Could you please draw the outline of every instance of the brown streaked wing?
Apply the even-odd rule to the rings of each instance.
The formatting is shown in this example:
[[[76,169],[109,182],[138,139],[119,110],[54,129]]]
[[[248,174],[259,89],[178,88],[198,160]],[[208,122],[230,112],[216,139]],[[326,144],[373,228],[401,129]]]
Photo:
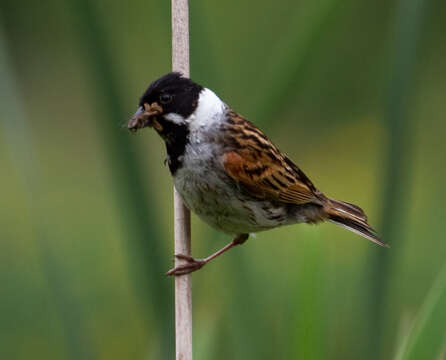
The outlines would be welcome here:
[[[234,146],[232,150],[224,154],[223,164],[228,175],[238,183],[242,184],[252,195],[258,198],[266,198],[281,202],[298,204],[313,203],[322,204],[320,193],[304,173],[287,157],[276,148],[259,129],[236,113],[230,112],[231,119],[227,129],[233,141]]]

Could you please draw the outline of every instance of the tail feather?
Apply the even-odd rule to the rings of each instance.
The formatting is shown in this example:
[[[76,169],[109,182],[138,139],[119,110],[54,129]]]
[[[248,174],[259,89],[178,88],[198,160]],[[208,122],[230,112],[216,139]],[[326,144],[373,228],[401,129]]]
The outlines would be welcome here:
[[[328,220],[331,222],[341,226],[381,246],[389,247],[389,245],[382,242],[376,234],[376,232],[367,222],[367,217],[361,208],[355,205],[337,200],[329,199],[329,204],[326,209],[328,216]]]
[[[367,223],[367,217],[363,210],[359,207],[353,204],[346,202],[336,200],[332,199],[329,199],[331,205],[336,211],[347,214],[351,217],[355,217],[359,220]]]

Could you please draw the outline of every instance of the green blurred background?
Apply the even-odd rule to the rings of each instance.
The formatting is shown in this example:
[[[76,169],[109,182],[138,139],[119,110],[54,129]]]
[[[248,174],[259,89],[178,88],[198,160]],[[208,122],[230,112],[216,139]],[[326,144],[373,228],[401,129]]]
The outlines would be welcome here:
[[[191,78],[212,89],[233,108],[261,127],[313,180],[328,195],[361,205],[391,249],[381,248],[334,225],[286,227],[263,233],[194,274],[194,359],[445,359],[446,335],[446,259],[444,189],[446,144],[444,140],[446,103],[446,2],[438,0],[360,1],[355,0],[233,1],[191,1]],[[173,242],[172,183],[164,163],[164,145],[153,131],[144,131],[133,137],[123,126],[135,109],[139,96],[150,82],[170,70],[170,6],[168,1],[141,1],[121,2],[77,0],[0,1],[0,359],[172,359],[174,355],[173,316],[173,281],[163,275],[172,265]],[[223,246],[229,239],[193,217],[193,254],[199,258]]]

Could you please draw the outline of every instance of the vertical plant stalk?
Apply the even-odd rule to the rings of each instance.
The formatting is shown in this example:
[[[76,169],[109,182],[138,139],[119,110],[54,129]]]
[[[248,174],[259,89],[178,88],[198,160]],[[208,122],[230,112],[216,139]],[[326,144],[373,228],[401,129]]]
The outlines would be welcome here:
[[[192,360],[192,290],[191,275],[187,274],[175,277],[175,314],[176,360]],[[178,71],[189,78],[189,9],[188,0],[172,0],[171,4],[172,8],[171,12],[172,20],[172,65],[173,71]],[[174,218],[175,254],[191,255],[191,241],[190,212],[185,206],[178,192],[174,189]],[[175,266],[180,265],[185,260],[175,259]]]

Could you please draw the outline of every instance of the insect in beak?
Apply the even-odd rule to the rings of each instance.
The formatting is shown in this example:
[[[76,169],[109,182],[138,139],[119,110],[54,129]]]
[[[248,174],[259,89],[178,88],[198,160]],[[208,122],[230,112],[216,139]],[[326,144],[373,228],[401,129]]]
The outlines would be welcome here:
[[[156,121],[156,116],[163,113],[163,108],[157,103],[155,102],[151,104],[145,103],[144,106],[140,106],[136,112],[133,116],[129,121],[127,126],[129,130],[135,132],[140,129],[147,127],[154,127],[156,128],[159,124],[157,120]]]

